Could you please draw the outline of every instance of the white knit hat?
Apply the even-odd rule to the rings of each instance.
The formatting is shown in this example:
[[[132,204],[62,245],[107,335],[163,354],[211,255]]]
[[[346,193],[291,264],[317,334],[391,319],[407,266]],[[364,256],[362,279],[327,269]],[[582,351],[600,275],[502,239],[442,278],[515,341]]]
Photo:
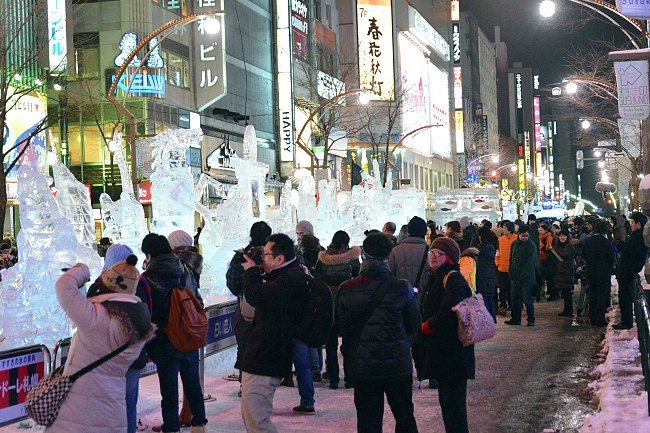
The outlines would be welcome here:
[[[177,247],[186,246],[193,246],[193,237],[185,231],[181,230],[177,230],[170,233],[167,237],[169,242],[172,249]]]

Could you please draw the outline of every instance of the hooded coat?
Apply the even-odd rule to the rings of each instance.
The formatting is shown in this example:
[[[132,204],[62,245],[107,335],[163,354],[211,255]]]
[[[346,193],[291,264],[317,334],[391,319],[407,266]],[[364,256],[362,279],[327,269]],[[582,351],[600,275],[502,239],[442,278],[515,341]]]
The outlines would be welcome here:
[[[139,355],[147,339],[153,335],[154,329],[149,319],[148,307],[135,295],[115,293],[100,295],[88,300],[79,289],[90,277],[88,269],[85,265],[76,265],[60,277],[55,286],[57,299],[66,313],[77,326],[77,331],[72,338],[72,342],[64,369],[64,375],[73,374],[128,342],[132,343],[126,350],[81,377],[74,383],[62,405],[56,421],[44,431],[50,433],[66,433],[75,432],[106,433],[123,432],[127,430],[125,395],[125,375],[129,367]]]
[[[415,237],[409,236],[394,248],[392,249],[388,263],[394,277],[407,280],[415,287],[422,287],[426,286],[429,276],[429,272],[427,271],[426,256],[428,252],[428,247],[425,238]],[[422,266],[422,271],[419,284],[416,284],[418,272]]]
[[[335,251],[328,249],[319,253],[318,258],[318,262],[316,266],[315,271],[321,275],[324,282],[329,286],[332,291],[333,298],[335,301],[338,291],[339,285],[345,281],[358,276],[360,268],[360,263],[359,258],[362,250],[357,246],[351,248]]]

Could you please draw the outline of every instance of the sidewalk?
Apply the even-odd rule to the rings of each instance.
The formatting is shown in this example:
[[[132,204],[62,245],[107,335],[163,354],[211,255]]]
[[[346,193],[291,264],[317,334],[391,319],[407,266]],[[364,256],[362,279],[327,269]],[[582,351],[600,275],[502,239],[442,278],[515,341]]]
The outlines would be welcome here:
[[[612,325],[619,322],[619,309],[616,307],[607,314],[610,320],[600,354],[601,362],[592,374],[597,379],[589,385],[589,392],[593,393],[594,400],[598,401],[598,413],[586,417],[583,425],[578,433],[631,433],[650,432],[650,417],[648,413],[648,406],[647,393],[644,389],[644,380],[640,360],[639,344],[636,326],[629,330],[616,331],[612,329]]]

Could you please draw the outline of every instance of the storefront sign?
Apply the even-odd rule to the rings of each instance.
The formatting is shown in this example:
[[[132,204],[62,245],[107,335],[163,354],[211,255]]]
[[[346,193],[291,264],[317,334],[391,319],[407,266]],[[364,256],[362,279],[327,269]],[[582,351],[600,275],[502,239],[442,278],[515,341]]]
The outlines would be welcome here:
[[[641,60],[639,61],[629,61],[615,62],[614,66],[617,84],[619,113],[622,118],[644,120],[650,115],[650,110],[648,68],[648,60]]]
[[[454,103],[454,109],[462,109],[463,107],[462,79],[462,70],[460,66],[453,66],[453,81]]]
[[[19,351],[12,351],[10,354],[0,357],[0,425],[4,425],[15,421],[26,416],[24,405],[25,399],[27,392],[37,385],[38,381],[42,379],[45,375],[45,360],[43,349],[38,346],[33,346]]]
[[[46,143],[46,135],[42,127],[46,117],[46,102],[37,96],[29,95],[15,95],[15,90],[10,87],[7,94],[12,95],[5,106],[12,107],[6,114],[3,152],[7,152],[4,161],[4,170],[19,157],[20,153],[25,146],[30,146],[6,177],[15,180],[20,164],[27,164],[35,168],[45,166],[47,160]],[[34,135],[39,129],[41,131]]]
[[[450,47],[444,37],[433,28],[415,8],[409,6],[409,30],[419,40],[433,49],[443,60],[448,61],[450,60]]]
[[[452,51],[453,61],[454,65],[460,65],[461,63],[460,37],[460,28],[459,23],[452,23]]]
[[[465,149],[464,144],[464,129],[463,110],[455,110],[455,127],[456,149],[456,153],[464,153]]]
[[[309,53],[309,40],[308,36],[309,32],[308,7],[304,0],[291,0],[291,24],[293,44],[293,53],[294,57],[302,61],[307,61]]]
[[[211,16],[202,18],[194,24],[195,39],[194,44],[194,51],[195,67],[194,78],[195,94],[197,111],[202,111],[225,96],[227,90],[225,68],[226,59],[225,44],[225,24],[223,15],[219,16]],[[223,10],[223,0],[195,0],[194,13],[208,13]],[[217,19],[220,24],[220,31],[216,34],[209,34],[206,30],[206,20],[212,20]]]
[[[460,19],[460,9],[459,0],[451,0],[451,21],[459,21]]]
[[[638,19],[643,20],[648,20],[650,17],[650,1],[646,0],[616,0],[616,7],[621,14],[629,17]]]
[[[147,181],[141,181],[138,188],[139,194],[139,202],[143,205],[148,205],[152,203],[151,182]]]
[[[541,151],[542,146],[541,127],[541,118],[540,97],[536,96],[533,98],[534,114],[535,141],[536,151]]]
[[[51,75],[60,75],[66,72],[67,66],[67,40],[65,0],[48,0],[48,27],[49,49],[49,66]]]
[[[369,95],[369,100],[394,101],[394,84],[395,80],[394,67],[392,8],[392,0],[357,0],[357,23],[360,88],[372,90],[374,94]]]
[[[279,127],[280,137],[279,141],[280,145],[280,158],[282,162],[290,162],[294,161],[295,148],[294,132],[294,111],[292,77],[292,54],[289,12],[290,4],[290,0],[277,0],[277,31],[276,35],[277,57],[277,77],[278,93]]]

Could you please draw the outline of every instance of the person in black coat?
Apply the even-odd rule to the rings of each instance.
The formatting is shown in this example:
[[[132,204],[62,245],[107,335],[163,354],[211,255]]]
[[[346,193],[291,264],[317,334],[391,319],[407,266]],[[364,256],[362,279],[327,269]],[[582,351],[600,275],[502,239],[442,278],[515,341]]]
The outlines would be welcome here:
[[[418,370],[418,376],[422,379],[438,379],[439,397],[446,433],[468,433],[468,427],[466,397],[467,393],[467,380],[475,378],[475,365],[474,346],[463,347],[458,337],[458,318],[451,308],[472,295],[471,291],[466,281],[459,271],[458,263],[460,256],[460,251],[456,243],[451,239],[443,237],[434,240],[431,246],[428,263],[434,275],[425,291],[422,303],[421,315],[424,321],[421,327],[422,341],[424,356]]]
[[[489,226],[485,225],[478,229],[477,235],[478,243],[476,246],[479,252],[478,258],[476,264],[476,291],[482,295],[487,308],[496,323],[496,315],[497,305],[495,281],[496,269],[495,254],[496,256],[496,248],[493,242],[496,238]]]
[[[283,377],[291,375],[292,351],[292,337],[296,337],[295,326],[302,318],[307,297],[306,279],[300,274],[305,272],[305,268],[296,260],[293,242],[289,237],[283,234],[274,234],[269,237],[263,251],[261,268],[247,255],[243,255],[246,262],[241,265],[244,269],[243,288],[246,299],[255,309],[255,317],[241,358],[242,382],[241,412],[247,431],[275,431],[270,418],[273,408],[273,396]]]
[[[621,323],[613,326],[614,329],[630,329],[633,325],[633,285],[639,277],[638,274],[642,269],[645,264],[647,257],[647,248],[644,242],[643,235],[643,228],[647,221],[647,217],[640,212],[633,212],[630,217],[631,233],[626,242],[620,257],[617,272],[617,279],[619,283],[619,301],[621,317]]]
[[[589,289],[589,311],[590,321],[593,326],[605,326],[607,323],[605,317],[608,296],[611,288],[611,276],[613,272],[616,258],[614,248],[607,236],[609,229],[609,224],[605,221],[596,221],[593,227],[592,235],[587,238],[582,248],[582,255],[585,261],[585,275]]]
[[[387,262],[392,248],[392,243],[383,233],[372,233],[367,236],[363,244],[361,275],[340,285],[336,306],[336,325],[343,340],[342,352],[354,385],[354,400],[357,413],[357,428],[359,433],[381,433],[385,394],[396,422],[395,432],[417,433],[412,396],[413,375],[411,353],[411,344],[421,321],[413,288],[408,281],[394,278]],[[374,295],[383,285],[385,292],[370,315],[366,316]],[[367,317],[365,324],[358,324],[362,317]]]
[[[567,229],[561,229],[554,245],[553,250],[559,257],[557,264],[557,272],[555,278],[555,284],[556,290],[561,291],[564,302],[564,306],[563,311],[558,314],[560,316],[573,317],[573,297],[574,279],[575,257],[575,250],[570,241],[571,237]]]

